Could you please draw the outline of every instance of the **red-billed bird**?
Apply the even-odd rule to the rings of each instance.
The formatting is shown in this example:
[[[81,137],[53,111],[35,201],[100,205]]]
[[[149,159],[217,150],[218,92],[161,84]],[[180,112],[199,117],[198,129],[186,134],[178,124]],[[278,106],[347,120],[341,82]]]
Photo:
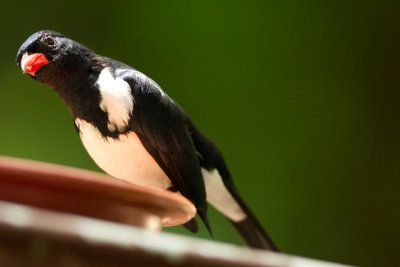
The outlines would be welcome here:
[[[123,63],[97,54],[86,47],[56,32],[45,30],[33,34],[23,43],[18,52],[16,60],[23,71],[40,82],[50,87],[59,94],[70,110],[78,133],[86,150],[98,166],[110,175],[142,186],[167,190],[178,191],[195,205],[197,212],[211,233],[211,229],[207,217],[207,201],[229,219],[250,247],[277,250],[275,246],[258,221],[239,195],[232,182],[230,174],[221,154],[215,145],[202,135],[182,109],[150,78],[133,68]],[[184,225],[193,232],[198,231],[195,219]]]

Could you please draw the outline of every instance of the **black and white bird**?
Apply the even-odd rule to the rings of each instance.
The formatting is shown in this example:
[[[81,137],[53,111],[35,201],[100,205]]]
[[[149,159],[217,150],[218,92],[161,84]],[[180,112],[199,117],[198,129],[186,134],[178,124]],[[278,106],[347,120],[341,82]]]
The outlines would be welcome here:
[[[241,198],[233,185],[229,171],[220,152],[215,145],[202,135],[179,105],[174,102],[153,80],[135,69],[123,63],[97,54],[86,47],[54,31],[45,30],[34,33],[20,47],[16,59],[23,72],[51,88],[58,93],[70,110],[77,130],[84,146],[89,154],[98,166],[110,175],[146,187],[177,191],[187,198],[195,205],[198,214],[210,232],[210,227],[207,217],[207,201],[231,221],[247,244],[252,247],[273,250],[278,250],[256,218]],[[185,225],[193,232],[197,232],[197,225],[194,219]]]

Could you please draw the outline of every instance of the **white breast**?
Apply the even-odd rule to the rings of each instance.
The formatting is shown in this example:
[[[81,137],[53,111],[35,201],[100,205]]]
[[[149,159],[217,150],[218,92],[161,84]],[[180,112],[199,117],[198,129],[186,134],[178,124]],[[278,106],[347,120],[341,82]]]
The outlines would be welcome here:
[[[98,166],[111,176],[131,182],[138,185],[154,188],[165,189],[172,184],[167,176],[152,157],[146,150],[136,134],[133,131],[126,135],[121,135],[119,140],[108,138],[104,138],[96,128],[91,124],[83,120],[76,119],[76,123],[80,130],[80,136],[84,146],[92,158]]]

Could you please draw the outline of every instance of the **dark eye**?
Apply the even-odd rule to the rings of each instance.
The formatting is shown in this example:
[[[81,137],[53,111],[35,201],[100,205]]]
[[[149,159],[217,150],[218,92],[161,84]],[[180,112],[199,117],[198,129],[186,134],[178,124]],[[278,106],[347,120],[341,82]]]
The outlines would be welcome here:
[[[44,37],[43,41],[46,45],[50,46],[54,46],[56,45],[56,41],[53,37],[49,36],[45,36],[47,37]]]

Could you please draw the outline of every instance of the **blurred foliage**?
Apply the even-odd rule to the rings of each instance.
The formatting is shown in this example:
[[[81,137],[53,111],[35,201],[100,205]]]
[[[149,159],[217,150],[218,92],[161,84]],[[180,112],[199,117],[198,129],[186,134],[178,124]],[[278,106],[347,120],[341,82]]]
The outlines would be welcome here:
[[[400,235],[399,197],[400,193],[400,107],[399,103],[400,59],[400,2],[387,0],[361,1],[125,1],[64,1],[59,3],[44,1],[4,2],[1,9],[0,90],[1,106],[0,154],[58,163],[97,170],[80,143],[68,111],[54,92],[22,75],[13,60],[19,45],[33,32],[42,29],[57,30],[103,54],[128,63],[155,79],[188,113],[197,124],[222,150],[240,191],[281,249],[286,253],[363,266],[396,266]],[[210,215],[216,240],[239,243],[236,233],[220,215],[213,211]],[[210,238],[203,228],[198,237]],[[172,230],[190,235],[184,228]]]

